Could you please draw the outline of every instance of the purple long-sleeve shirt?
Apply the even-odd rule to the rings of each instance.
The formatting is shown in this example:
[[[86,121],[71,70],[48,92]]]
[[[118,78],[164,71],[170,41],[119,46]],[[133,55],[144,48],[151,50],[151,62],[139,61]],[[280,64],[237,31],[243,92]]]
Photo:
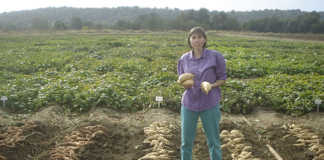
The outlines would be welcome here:
[[[193,111],[202,111],[216,106],[220,102],[221,96],[221,92],[219,87],[213,88],[207,95],[200,90],[200,86],[203,81],[207,81],[211,83],[215,83],[217,79],[218,80],[226,80],[227,77],[225,60],[222,54],[217,51],[213,50],[204,49],[202,56],[198,59],[195,58],[192,51],[190,51],[182,55],[178,62],[178,75],[185,73],[191,73],[195,75],[194,80],[194,85],[192,88],[186,89],[182,96],[181,104],[189,109]]]

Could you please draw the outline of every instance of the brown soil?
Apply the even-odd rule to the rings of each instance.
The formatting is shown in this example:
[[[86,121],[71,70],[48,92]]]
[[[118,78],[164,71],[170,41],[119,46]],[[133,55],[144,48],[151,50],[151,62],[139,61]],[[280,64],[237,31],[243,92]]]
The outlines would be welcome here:
[[[178,113],[164,109],[153,109],[132,113],[122,113],[110,109],[98,108],[81,115],[68,112],[57,106],[53,106],[32,114],[14,114],[5,112],[0,110],[0,160],[104,160],[143,160],[166,159],[175,160],[180,158],[180,118]],[[224,160],[231,160],[243,153],[235,146],[249,146],[250,150],[250,157],[258,158],[264,160],[275,160],[275,158],[266,145],[270,145],[284,160],[306,160],[319,159],[323,156],[322,151],[324,144],[324,118],[323,113],[312,113],[299,117],[293,117],[262,109],[258,109],[257,111],[249,115],[237,115],[222,113],[222,117],[220,125],[221,132],[240,132],[241,137],[240,144],[232,145],[231,142],[234,138],[225,140],[222,136],[222,151]],[[201,122],[199,120],[193,153],[193,160],[209,160],[207,144]],[[298,134],[298,132],[312,135],[313,139],[308,138],[304,135]]]

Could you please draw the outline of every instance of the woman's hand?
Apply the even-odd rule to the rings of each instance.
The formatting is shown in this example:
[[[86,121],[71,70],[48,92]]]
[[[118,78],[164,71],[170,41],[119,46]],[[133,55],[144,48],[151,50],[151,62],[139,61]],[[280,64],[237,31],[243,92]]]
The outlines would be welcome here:
[[[183,86],[184,88],[189,89],[187,88],[192,88],[194,84],[194,79],[193,81],[194,75],[195,74],[189,73],[184,73],[180,75],[177,81],[177,82]]]
[[[218,80],[214,83],[212,83],[212,84],[206,81],[202,82],[201,84],[201,88],[203,92],[207,95],[208,95],[208,94],[212,88],[215,88],[220,86],[224,84],[225,82],[225,80]]]
[[[194,80],[190,79],[185,81],[181,84],[184,88],[188,89],[191,88],[192,88],[194,84]]]
[[[215,88],[220,86],[224,84],[225,84],[225,80],[217,80],[216,82],[211,84],[212,88]]]
[[[185,73],[181,74],[178,78],[178,81],[177,82],[181,84],[185,81],[188,80],[189,80],[194,78],[194,74],[190,73]]]

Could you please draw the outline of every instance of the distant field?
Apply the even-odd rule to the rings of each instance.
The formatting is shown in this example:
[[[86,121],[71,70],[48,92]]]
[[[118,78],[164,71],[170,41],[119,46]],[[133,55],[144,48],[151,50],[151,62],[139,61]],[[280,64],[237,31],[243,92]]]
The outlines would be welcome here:
[[[175,83],[177,77],[176,72],[177,60],[188,48],[186,42],[186,33],[178,31],[166,32],[153,32],[141,31],[137,32],[109,31],[100,33],[91,31],[85,32],[21,33],[0,33],[0,96],[7,96],[6,108],[13,111],[22,112],[35,111],[53,104],[59,105],[73,111],[86,111],[93,107],[105,107],[123,110],[139,110],[149,107],[157,107],[158,105],[155,101],[155,96],[163,96],[164,100],[160,107],[178,109],[183,89]],[[276,34],[215,32],[208,32],[208,48],[222,52],[227,61],[227,70],[229,79],[223,89],[223,111],[248,113],[256,107],[269,107],[288,114],[301,114],[317,110],[313,100],[320,98],[324,100],[324,50],[323,35]],[[296,38],[304,41],[298,41],[287,40]],[[320,107],[324,109],[323,103]]]
[[[215,32],[221,35],[233,36],[248,37],[260,38],[267,39],[271,39],[290,40],[299,40],[313,42],[317,42],[321,43],[324,42],[324,34],[306,33],[305,34],[301,33],[293,33],[295,34],[289,33],[273,33],[271,32],[267,33],[249,32],[238,32],[236,31],[232,32],[226,31],[222,32],[222,31]]]

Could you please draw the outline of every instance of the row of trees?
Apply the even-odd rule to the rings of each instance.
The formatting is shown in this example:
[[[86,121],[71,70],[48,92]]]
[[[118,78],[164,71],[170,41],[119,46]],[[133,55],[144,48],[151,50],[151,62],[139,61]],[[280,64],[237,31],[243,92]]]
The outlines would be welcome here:
[[[241,29],[240,24],[238,20],[229,16],[225,12],[216,13],[211,13],[206,9],[201,9],[198,11],[192,10],[184,11],[174,18],[170,19],[164,18],[159,15],[155,13],[152,13],[144,15],[138,16],[134,21],[120,20],[114,25],[114,28],[119,29],[143,29],[160,30],[175,29],[186,30],[193,27],[198,25],[210,29],[233,30],[237,30]]]
[[[259,32],[280,32],[301,33],[305,33],[309,32],[316,33],[324,33],[324,21],[320,21],[320,16],[319,14],[315,12],[310,12],[312,13],[306,13],[297,17],[298,18],[290,19],[282,19],[278,17],[270,17],[258,20],[253,20],[246,23],[244,23],[243,28],[247,30],[251,30]]]
[[[123,29],[134,29],[163,30],[173,29],[186,30],[198,25],[205,27],[206,29],[225,30],[245,30],[261,32],[278,32],[301,33],[324,33],[324,22],[321,18],[320,13],[316,12],[302,12],[298,10],[294,11],[267,10],[253,13],[256,17],[259,13],[263,13],[262,18],[251,19],[251,14],[248,18],[244,18],[249,13],[227,12],[210,11],[203,8],[199,10],[186,10],[182,11],[178,10],[171,10],[167,9],[163,10],[153,10],[148,13],[149,10],[137,8],[122,8],[113,11],[124,14],[116,15],[115,19],[119,17],[119,20],[113,21],[104,20],[100,19],[101,12],[93,9],[84,11],[96,13],[97,17],[91,17],[73,16],[69,15],[70,18],[59,15],[60,8],[54,9],[52,8],[41,11],[48,14],[47,18],[43,13],[41,17],[35,17],[35,14],[32,14],[33,18],[28,21],[24,20],[19,14],[15,15],[8,14],[7,16],[3,14],[0,17],[0,30],[23,30],[27,29],[44,30],[55,29],[53,30],[82,29],[102,29],[106,28]],[[129,12],[120,12],[125,10],[136,13],[142,11],[144,13],[129,19],[129,16],[122,16]],[[4,20],[10,19],[10,16],[15,16],[21,20],[14,24],[9,23]],[[72,8],[61,8],[67,13],[71,10],[77,12]],[[112,16],[111,9],[101,11]],[[270,15],[269,17],[265,17],[266,13]],[[296,16],[292,16],[293,13],[297,14]],[[26,19],[29,17],[25,15]],[[51,15],[58,15],[56,16],[50,16]],[[166,11],[172,11],[171,13]],[[48,13],[53,12],[53,14]]]
[[[57,20],[53,22],[49,22],[51,21],[44,19],[46,18],[33,18],[31,21],[30,27],[28,28],[35,30],[51,30],[49,29],[58,30],[67,30],[69,29],[78,30],[86,28],[91,29],[102,29],[105,27],[101,24],[96,24],[90,21],[81,21],[83,20],[79,17],[72,17],[70,21],[69,22],[65,22],[61,20]],[[18,28],[18,26],[11,24],[1,25],[0,23],[0,30],[7,31],[20,30],[22,30]]]
[[[324,33],[324,21],[320,21],[320,15],[316,12],[305,13],[300,15],[295,18],[287,19],[275,16],[263,18],[262,19],[252,20],[245,22],[241,22],[237,19],[223,12],[210,12],[206,9],[201,9],[198,11],[191,10],[183,12],[174,19],[169,20],[161,17],[157,14],[153,13],[145,15],[140,16],[133,21],[120,20],[116,23],[114,27],[118,29],[149,29],[154,30],[177,29],[188,29],[194,26],[199,25],[204,27],[208,29],[225,30],[247,30],[261,32],[271,32],[306,33]]]

